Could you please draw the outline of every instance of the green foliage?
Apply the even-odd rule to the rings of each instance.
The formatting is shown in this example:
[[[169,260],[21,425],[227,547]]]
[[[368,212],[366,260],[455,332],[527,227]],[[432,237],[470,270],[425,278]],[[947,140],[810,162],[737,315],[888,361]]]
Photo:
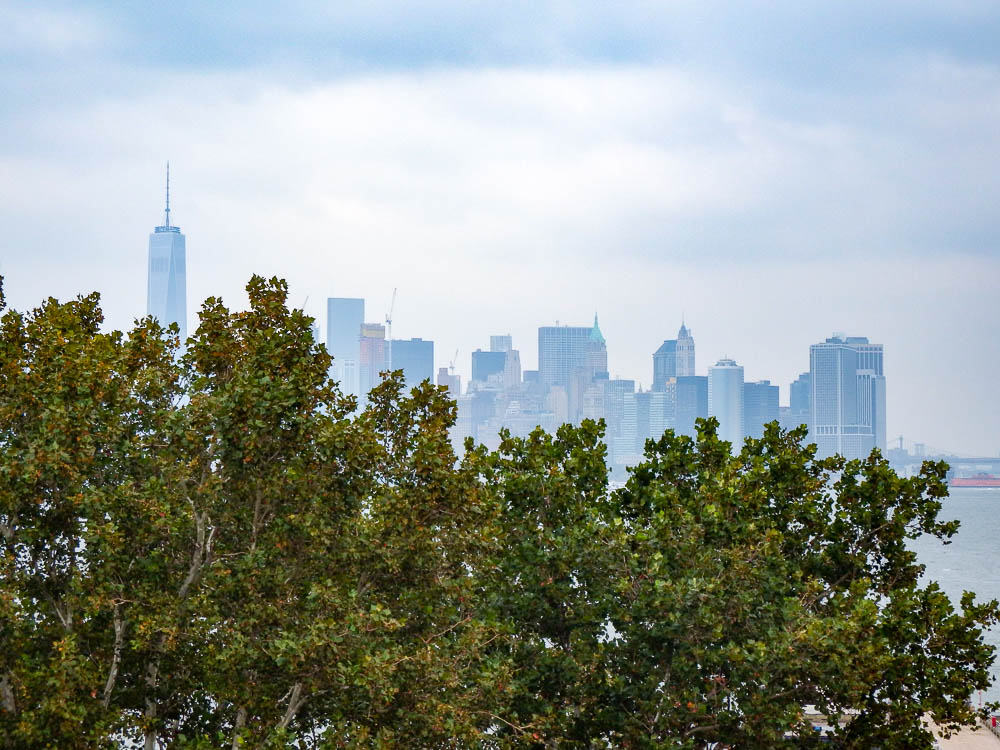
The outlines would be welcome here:
[[[988,684],[992,654],[981,633],[997,621],[997,605],[964,598],[958,611],[923,572],[906,542],[921,534],[950,537],[958,524],[938,521],[946,466],[928,463],[916,477],[901,478],[875,453],[867,461],[817,460],[802,431],[769,430],[734,456],[707,420],[695,441],[669,433],[651,443],[623,489],[609,491],[600,423],[518,438],[505,434],[496,452],[470,445],[459,459],[448,441],[456,405],[429,383],[405,393],[398,374],[379,385],[362,412],[329,381],[330,356],[312,338],[310,318],[288,307],[284,282],[253,277],[248,311],[232,312],[217,298],[204,302],[199,329],[184,345],[148,318],[127,333],[103,333],[97,295],[4,315],[0,323],[0,748],[101,747],[126,743],[187,748],[289,747],[316,748],[477,747],[772,748],[797,732],[800,746],[813,741],[802,711],[806,704],[844,718],[841,747],[931,748],[923,715],[952,730],[977,718],[966,697]]]

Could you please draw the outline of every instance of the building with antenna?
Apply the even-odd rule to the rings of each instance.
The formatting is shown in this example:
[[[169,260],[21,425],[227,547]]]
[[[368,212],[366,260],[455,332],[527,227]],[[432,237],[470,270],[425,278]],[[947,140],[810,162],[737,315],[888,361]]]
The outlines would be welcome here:
[[[177,325],[182,346],[187,338],[186,309],[186,249],[185,236],[180,232],[180,228],[171,224],[170,212],[169,167],[168,162],[166,176],[166,194],[165,217],[163,225],[157,226],[149,237],[148,253],[147,314],[155,318],[165,327],[172,323]]]
[[[695,376],[695,343],[692,334],[682,319],[682,324],[678,332],[676,343],[676,377]]]

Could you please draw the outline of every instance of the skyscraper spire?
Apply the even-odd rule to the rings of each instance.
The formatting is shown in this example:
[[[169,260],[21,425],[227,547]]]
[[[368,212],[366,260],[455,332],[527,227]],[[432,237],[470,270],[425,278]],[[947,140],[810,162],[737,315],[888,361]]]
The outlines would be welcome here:
[[[169,161],[167,161],[166,168],[166,197],[165,218],[165,222],[164,226],[168,228],[170,227],[170,223],[169,180]]]
[[[594,323],[590,333],[590,340],[596,342],[603,344],[606,343],[598,323],[598,316],[595,310]]]

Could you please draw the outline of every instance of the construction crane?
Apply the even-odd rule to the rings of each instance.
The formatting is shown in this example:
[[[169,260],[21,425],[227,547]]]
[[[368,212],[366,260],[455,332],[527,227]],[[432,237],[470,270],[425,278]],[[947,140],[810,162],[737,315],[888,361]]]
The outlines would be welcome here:
[[[389,310],[385,316],[386,330],[386,339],[385,356],[387,360],[385,369],[392,370],[392,321],[397,292],[397,288],[394,287]]]
[[[459,352],[459,348],[456,348],[455,352],[452,359],[449,363],[448,368],[449,366],[449,373],[454,376],[455,372],[455,363],[457,360]]]
[[[397,293],[397,289],[395,287],[393,290],[390,307],[388,312],[385,316],[385,321],[387,329],[387,340],[391,342],[392,338],[391,330],[394,307]]]

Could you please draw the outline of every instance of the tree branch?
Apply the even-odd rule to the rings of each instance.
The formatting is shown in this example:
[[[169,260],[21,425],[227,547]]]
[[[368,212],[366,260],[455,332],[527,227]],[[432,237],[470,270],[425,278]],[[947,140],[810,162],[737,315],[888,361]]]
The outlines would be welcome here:
[[[287,709],[283,717],[278,725],[279,730],[286,729],[306,700],[306,696],[302,696],[302,682],[296,682],[286,695],[289,701]]]
[[[117,679],[121,658],[124,634],[124,622],[121,616],[121,604],[117,602],[114,606],[114,624],[115,638],[111,665],[103,694],[102,704],[105,709],[109,707],[112,693]]]

